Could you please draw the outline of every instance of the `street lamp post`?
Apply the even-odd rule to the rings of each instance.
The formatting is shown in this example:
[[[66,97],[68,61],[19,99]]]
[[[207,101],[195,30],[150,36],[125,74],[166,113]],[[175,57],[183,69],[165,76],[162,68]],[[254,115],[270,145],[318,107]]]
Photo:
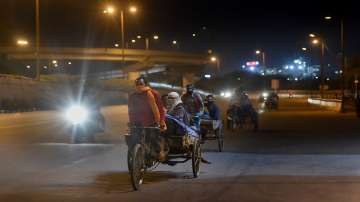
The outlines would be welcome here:
[[[145,41],[145,49],[148,50],[149,50],[149,44],[150,46],[149,42],[149,38],[146,38]]]
[[[122,57],[122,67],[126,66],[125,65],[125,26],[124,15],[124,11],[122,8],[120,11],[120,17],[121,35],[121,43],[122,49],[121,53]],[[110,6],[108,6],[103,12],[106,14],[110,14],[110,15],[114,14],[115,10],[114,7]],[[129,10],[131,13],[135,13],[137,12],[137,8],[133,6],[132,5],[129,9]]]
[[[340,110],[343,114],[345,111],[344,107],[344,103],[346,84],[345,74],[346,70],[345,63],[345,59],[344,40],[344,22],[343,18],[340,18],[340,45],[341,63],[341,68],[342,72],[341,77],[341,97],[342,95],[341,104],[341,108]],[[332,16],[325,16],[324,19],[327,20],[332,20]]]
[[[316,45],[320,43],[321,52],[320,59],[320,78],[321,82],[320,87],[320,96],[323,100],[324,96],[325,78],[324,63],[325,49],[325,45],[326,45],[323,37],[316,36],[315,34],[309,34],[310,37],[313,38],[312,42],[315,46]]]
[[[149,37],[145,37],[145,50],[149,50],[150,46],[150,38]],[[159,36],[158,35],[154,35],[152,38],[155,40],[158,40],[159,38]],[[141,36],[140,35],[136,38],[141,39]]]
[[[325,49],[325,45],[323,40],[321,40],[321,50],[320,67],[320,72],[321,82],[320,93],[322,100],[324,97],[324,91],[325,83],[324,66],[324,59]]]
[[[40,66],[39,55],[40,37],[40,15],[39,8],[40,10],[39,0],[37,0],[35,1],[36,17],[36,40],[35,44],[36,48],[35,47],[36,55],[36,80],[40,80]]]
[[[261,55],[262,67],[264,71],[266,68],[266,55],[264,51],[256,50],[255,53],[257,55]]]
[[[216,68],[219,73],[220,71],[220,59],[214,56],[213,56],[210,58],[211,62],[212,62],[216,64]]]
[[[346,73],[345,60],[344,43],[344,24],[343,19],[340,20],[341,38],[341,67],[342,71],[341,78],[341,93],[342,97],[341,102],[341,112],[344,113],[345,111],[344,103],[346,83],[345,85],[345,71]]]
[[[124,68],[125,64],[125,39],[124,32],[125,34],[124,25],[124,14],[123,10],[120,11],[121,25],[121,32],[122,48],[122,68]]]

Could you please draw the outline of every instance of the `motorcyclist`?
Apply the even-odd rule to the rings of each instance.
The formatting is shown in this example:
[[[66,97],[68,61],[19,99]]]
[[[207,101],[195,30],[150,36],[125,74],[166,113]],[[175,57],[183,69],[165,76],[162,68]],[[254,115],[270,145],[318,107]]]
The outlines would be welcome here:
[[[265,105],[268,110],[277,109],[278,109],[278,106],[279,98],[276,92],[274,91],[276,90],[272,90],[269,94],[267,100],[265,101]]]
[[[96,130],[97,128],[98,132],[104,132],[105,130],[105,118],[101,112],[101,108],[102,102],[101,95],[100,91],[95,89],[88,86],[85,86],[81,97],[81,103],[87,106],[88,110],[89,110],[92,117],[96,120],[95,124],[97,125]]]
[[[273,90],[269,95],[269,97],[268,95],[269,100],[276,102],[278,102],[279,98],[278,94]]]
[[[188,84],[186,87],[186,93],[182,95],[181,99],[187,112],[188,112],[191,117],[196,128],[200,129],[200,119],[199,117],[203,114],[204,110],[204,105],[201,97],[199,93],[194,92],[194,85],[192,84]]]
[[[258,126],[257,119],[258,119],[257,114],[251,103],[249,96],[242,90],[239,88],[235,90],[235,95],[231,100],[229,109],[233,109],[236,110],[236,113],[235,113],[240,121],[243,122],[245,117],[248,116],[250,116],[252,120],[255,124],[255,130],[256,130]]]
[[[245,109],[252,108],[252,105],[250,100],[248,96],[244,91],[240,89],[236,89],[235,94],[230,101],[230,105],[233,106],[235,106],[241,109]]]

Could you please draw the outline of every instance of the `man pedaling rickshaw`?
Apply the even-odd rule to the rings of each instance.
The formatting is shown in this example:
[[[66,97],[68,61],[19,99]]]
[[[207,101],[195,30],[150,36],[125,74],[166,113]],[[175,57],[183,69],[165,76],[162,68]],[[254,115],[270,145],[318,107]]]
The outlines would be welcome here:
[[[129,97],[128,108],[128,112],[130,124],[145,127],[159,127],[162,131],[166,131],[165,115],[164,108],[162,103],[160,94],[149,86],[148,83],[144,77],[140,77],[135,80],[135,85],[136,89]],[[166,146],[165,142],[163,138],[159,139],[161,140],[156,140],[159,142],[159,146],[158,150],[159,154],[159,161],[161,162],[166,159]]]
[[[241,123],[245,122],[246,117],[250,117],[252,121],[255,125],[254,124],[254,129],[257,130],[258,126],[258,116],[256,111],[252,105],[249,97],[244,91],[239,88],[235,90],[235,94],[230,101],[230,105],[228,110],[228,114]]]

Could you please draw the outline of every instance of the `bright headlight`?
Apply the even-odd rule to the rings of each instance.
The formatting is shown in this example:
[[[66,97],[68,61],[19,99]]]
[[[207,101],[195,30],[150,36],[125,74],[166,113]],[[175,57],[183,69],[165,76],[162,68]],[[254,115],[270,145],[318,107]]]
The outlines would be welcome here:
[[[88,117],[88,111],[85,107],[78,105],[74,105],[76,106],[72,106],[67,110],[65,115],[67,120],[73,124],[80,124],[84,122],[85,122]]]
[[[267,92],[263,92],[262,95],[264,98],[268,97],[268,93]]]
[[[232,96],[232,93],[228,91],[227,93],[226,91],[224,97],[228,98]]]

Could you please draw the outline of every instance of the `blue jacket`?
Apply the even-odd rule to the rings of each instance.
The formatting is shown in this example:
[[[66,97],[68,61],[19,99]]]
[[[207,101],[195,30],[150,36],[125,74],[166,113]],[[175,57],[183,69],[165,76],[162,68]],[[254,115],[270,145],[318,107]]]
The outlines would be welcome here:
[[[212,103],[210,104],[209,104],[205,107],[207,107],[207,110],[211,119],[215,120],[219,120],[221,119],[220,110],[218,106],[216,104]]]

